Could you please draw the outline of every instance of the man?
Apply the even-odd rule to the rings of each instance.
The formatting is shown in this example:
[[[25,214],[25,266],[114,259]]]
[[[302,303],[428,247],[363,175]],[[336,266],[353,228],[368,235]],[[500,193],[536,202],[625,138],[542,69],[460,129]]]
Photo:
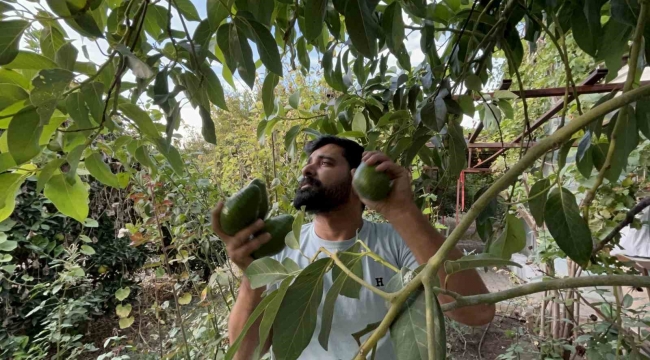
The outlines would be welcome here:
[[[321,246],[332,252],[345,250],[354,244],[358,236],[370,249],[398,268],[406,267],[414,269],[434,255],[445,240],[430,224],[413,201],[409,172],[379,152],[364,152],[362,147],[353,141],[332,136],[323,136],[306,145],[305,149],[309,157],[302,171],[303,177],[296,192],[294,207],[299,208],[305,206],[307,211],[314,215],[314,221],[303,226],[300,238],[301,251],[308,257],[313,257]],[[352,359],[359,348],[351,334],[363,329],[366,325],[382,320],[387,311],[385,300],[363,287],[358,300],[340,296],[337,300],[327,352],[318,342],[320,324],[321,308],[318,313],[318,322],[311,342],[301,355],[300,359]],[[251,240],[251,236],[264,227],[261,220],[232,237],[224,235],[218,223],[222,202],[213,213],[213,228],[226,244],[228,253],[232,261],[244,271],[253,260],[250,253],[270,239],[269,234],[261,234]],[[354,171],[362,160],[369,165],[377,165],[376,169],[389,175],[393,182],[391,191],[387,199],[377,202],[359,198],[351,184]],[[264,288],[252,289],[245,276],[229,320],[229,335],[231,343],[238,337],[246,321],[260,301]],[[480,277],[473,269],[452,275],[447,283],[448,289],[464,295],[485,294],[487,290]],[[445,315],[462,323],[473,326],[487,324],[493,319],[495,309],[493,305],[479,305],[450,311]],[[362,261],[365,281],[383,290],[395,272],[366,256]],[[259,320],[248,332],[237,354],[236,359],[250,359],[257,345]],[[393,346],[388,335],[379,342],[376,359],[396,359]],[[292,258],[302,269],[310,263],[299,251],[285,248],[275,259]],[[390,224],[373,223],[362,219],[364,205],[380,213]],[[324,295],[332,284],[331,273],[324,278]],[[450,254],[449,259],[461,258],[462,254],[457,249]],[[441,303],[453,301],[450,297],[439,295]],[[440,269],[439,278],[444,283],[446,274]],[[272,344],[266,343],[265,350]]]

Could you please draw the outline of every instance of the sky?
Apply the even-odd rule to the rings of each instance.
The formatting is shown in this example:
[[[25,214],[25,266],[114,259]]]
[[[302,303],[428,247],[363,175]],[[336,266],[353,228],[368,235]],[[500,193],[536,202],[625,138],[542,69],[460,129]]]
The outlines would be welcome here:
[[[73,30],[68,27],[63,21],[59,22],[65,29],[68,35],[79,49],[79,60],[83,60],[82,46],[86,45],[90,61],[99,64],[105,62],[106,58],[101,52],[107,53],[109,49],[108,43],[102,39],[98,39],[96,43],[80,36]],[[188,127],[200,131],[201,125],[201,119],[198,110],[194,109],[185,98],[183,92],[179,96],[180,103],[184,104],[181,110],[182,125],[180,131],[180,135],[187,135]],[[420,36],[418,31],[412,31],[405,41],[406,48],[410,55],[411,63],[414,67],[426,58],[420,49]],[[212,68],[220,79],[225,92],[240,91],[251,91],[235,72],[233,77],[237,89],[232,88],[221,76],[222,68],[219,63],[213,61]],[[206,0],[191,0],[202,19],[207,17]],[[183,30],[181,22],[175,9],[172,9],[172,29]],[[310,53],[311,71],[319,69],[318,55],[315,50]],[[189,33],[193,34],[199,23],[194,21],[186,21]],[[465,116],[461,124],[466,127],[472,127],[473,119]],[[129,70],[124,77],[124,81],[134,82],[135,78]],[[254,44],[250,43],[255,61],[259,58]],[[396,66],[396,59],[391,56],[388,61],[389,67]],[[257,71],[257,80],[265,71],[263,65]],[[26,6],[32,9],[36,9],[36,3],[25,2]],[[408,17],[404,15],[404,23],[409,23]],[[41,5],[48,7],[43,0]]]

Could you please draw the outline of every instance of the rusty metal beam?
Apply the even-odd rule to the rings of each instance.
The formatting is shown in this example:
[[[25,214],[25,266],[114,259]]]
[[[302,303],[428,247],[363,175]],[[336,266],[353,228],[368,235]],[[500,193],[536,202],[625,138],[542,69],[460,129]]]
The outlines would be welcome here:
[[[470,135],[469,139],[469,143],[471,143],[475,142],[478,136],[483,129],[483,123],[479,122],[474,132]],[[512,84],[512,80],[510,79],[504,79],[501,84],[499,88],[499,90],[508,90]]]
[[[493,171],[489,168],[467,168],[463,170],[466,173],[488,173]],[[434,170],[438,171],[438,169],[439,168],[435,167],[424,166],[424,170]]]
[[[595,89],[600,89],[600,92],[610,92],[618,86],[622,88],[622,84],[616,84],[594,85],[596,83],[606,76],[607,72],[607,69],[598,69],[594,71],[578,86],[575,88],[580,88],[586,86],[590,86]],[[531,124],[529,129],[528,129],[514,139],[513,142],[520,142],[523,138],[525,136],[539,128],[561,110],[563,109],[564,105],[563,99],[554,105],[550,109]],[[475,167],[494,159],[507,150],[505,149],[500,149],[488,158],[476,164]],[[572,90],[569,92],[568,101],[570,102],[574,99]],[[579,90],[577,94],[582,94]],[[564,87],[563,90],[562,95],[564,95]]]

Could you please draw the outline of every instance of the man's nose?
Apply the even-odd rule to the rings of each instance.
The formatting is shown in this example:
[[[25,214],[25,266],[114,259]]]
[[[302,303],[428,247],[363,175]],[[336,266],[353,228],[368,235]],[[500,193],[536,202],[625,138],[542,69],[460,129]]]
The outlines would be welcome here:
[[[302,175],[305,176],[309,176],[313,177],[315,174],[315,170],[313,164],[308,164],[304,166],[302,170]]]

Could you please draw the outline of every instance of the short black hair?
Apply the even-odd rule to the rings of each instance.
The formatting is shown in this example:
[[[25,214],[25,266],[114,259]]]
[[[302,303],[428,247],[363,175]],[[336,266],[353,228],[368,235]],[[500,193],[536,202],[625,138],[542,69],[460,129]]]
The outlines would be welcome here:
[[[324,146],[331,144],[337,145],[343,149],[343,156],[347,161],[351,169],[357,168],[361,162],[364,149],[360,144],[352,140],[331,135],[323,135],[305,144],[304,150],[309,156],[316,150]]]

